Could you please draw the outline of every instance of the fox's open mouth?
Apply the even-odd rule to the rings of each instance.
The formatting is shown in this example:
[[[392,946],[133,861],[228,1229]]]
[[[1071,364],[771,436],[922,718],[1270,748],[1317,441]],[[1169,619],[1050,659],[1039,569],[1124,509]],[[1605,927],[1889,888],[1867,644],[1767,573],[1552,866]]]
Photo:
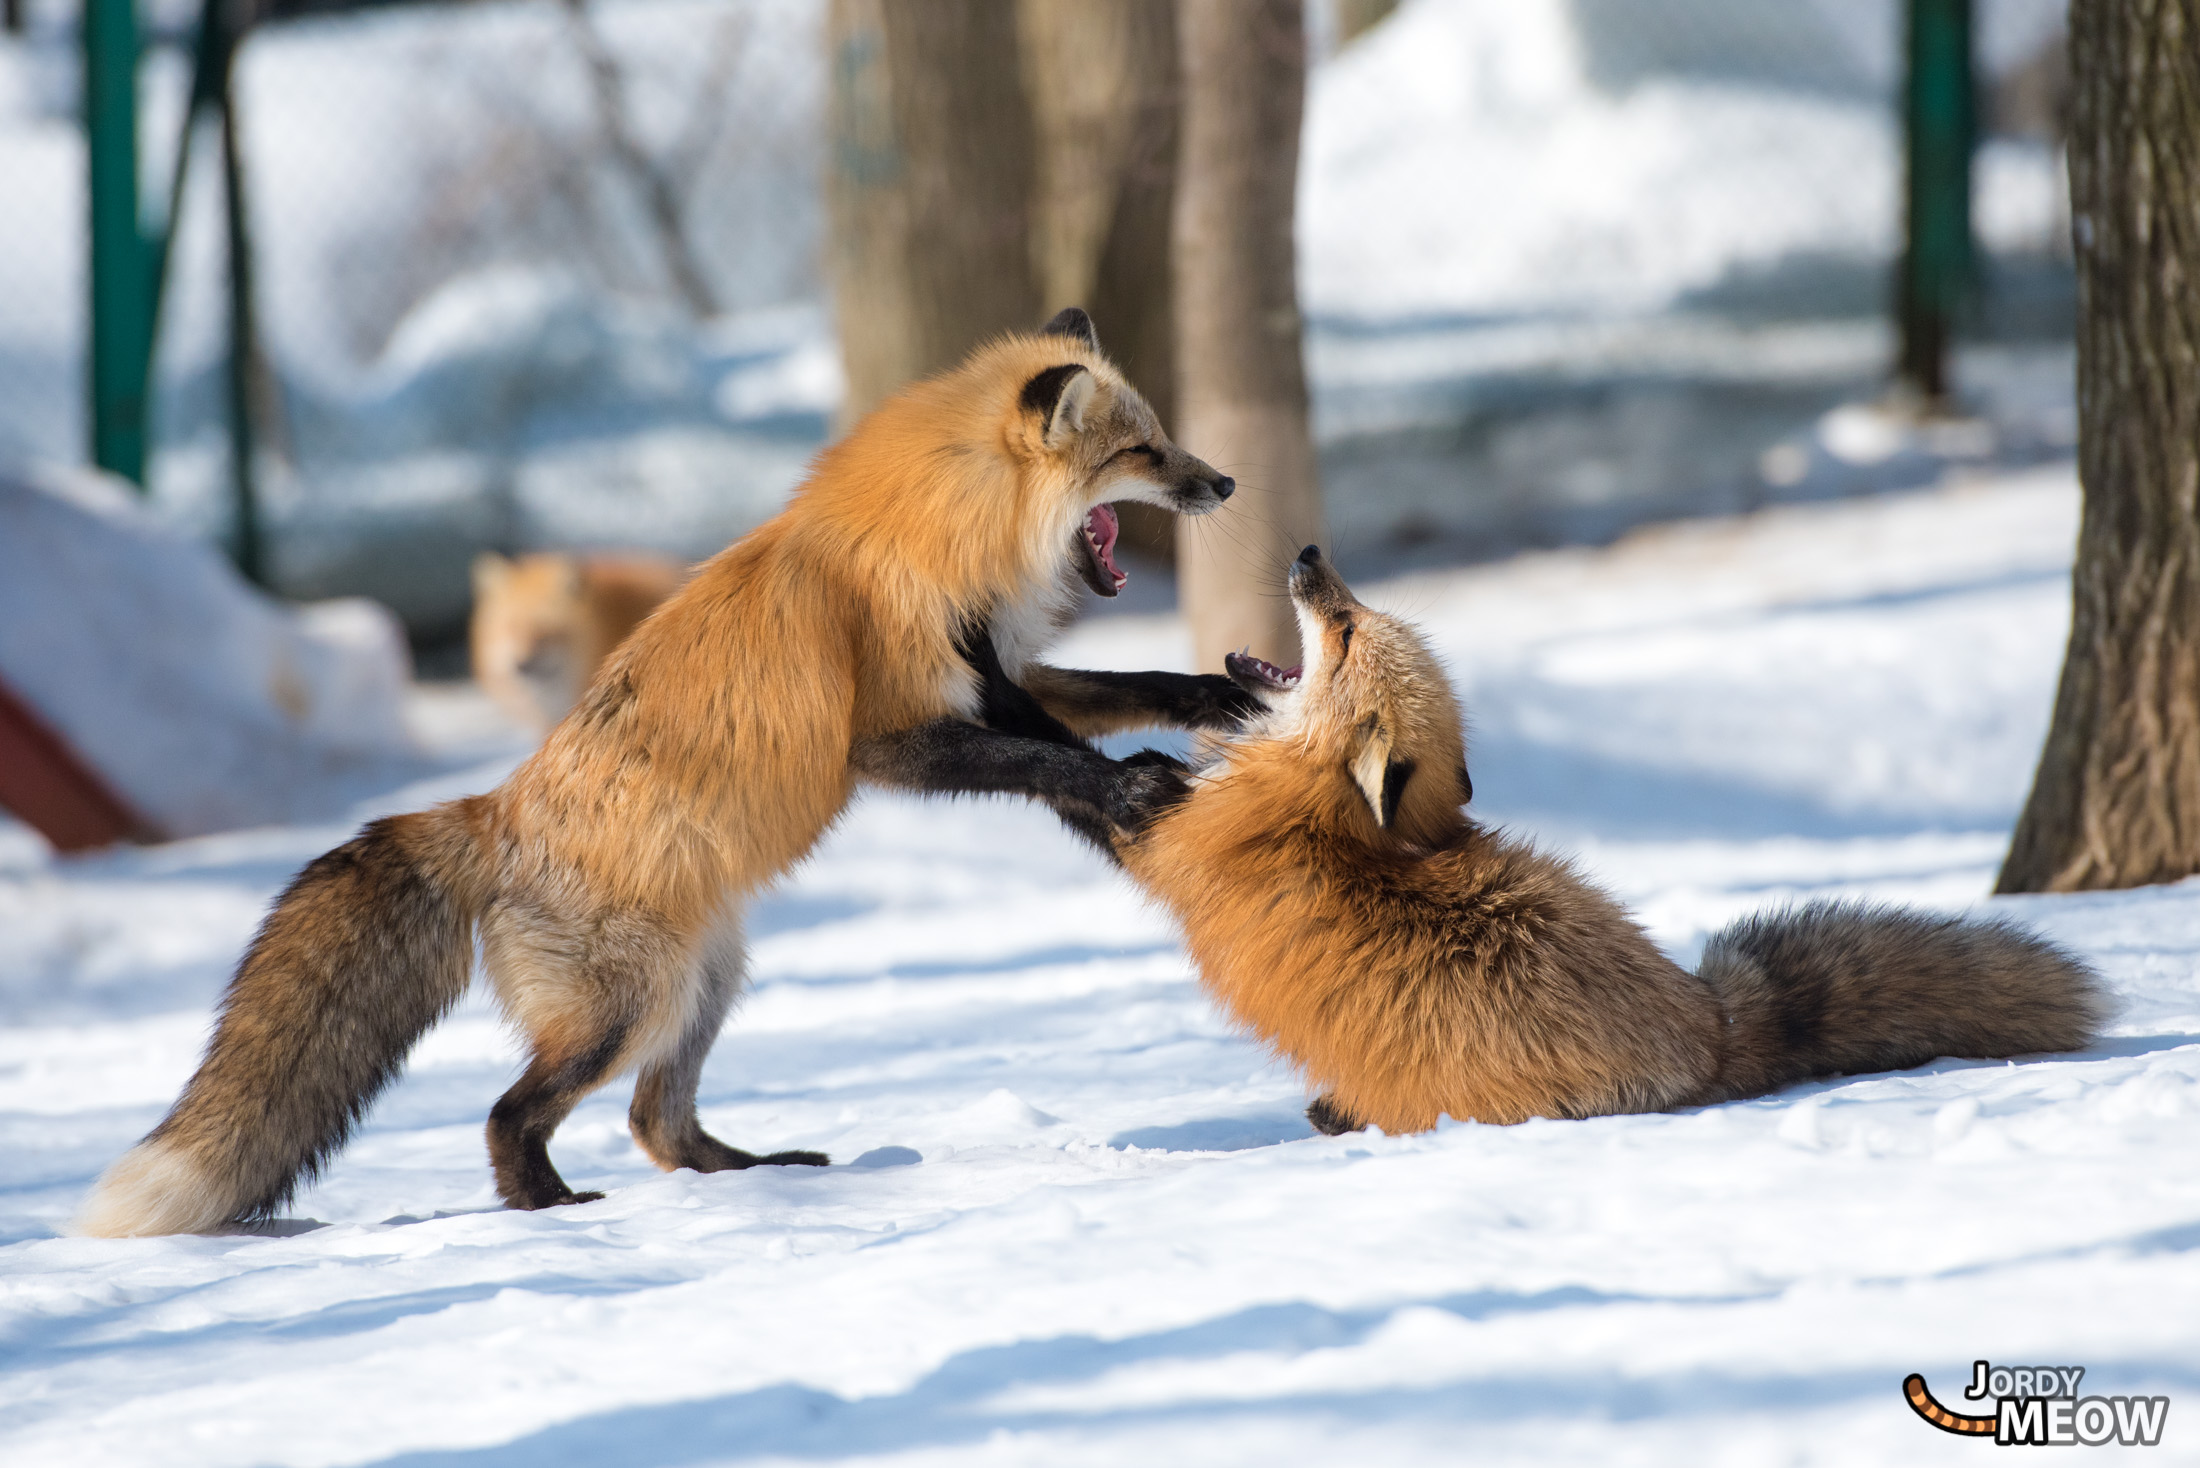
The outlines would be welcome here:
[[[1241,686],[1254,690],[1292,691],[1299,687],[1304,665],[1283,668],[1242,651],[1226,654],[1225,669],[1229,676]]]
[[[1093,507],[1073,537],[1081,552],[1078,561],[1079,573],[1096,594],[1107,597],[1114,597],[1129,578],[1114,562],[1113,553],[1119,534],[1118,518],[1111,505],[1103,503]]]

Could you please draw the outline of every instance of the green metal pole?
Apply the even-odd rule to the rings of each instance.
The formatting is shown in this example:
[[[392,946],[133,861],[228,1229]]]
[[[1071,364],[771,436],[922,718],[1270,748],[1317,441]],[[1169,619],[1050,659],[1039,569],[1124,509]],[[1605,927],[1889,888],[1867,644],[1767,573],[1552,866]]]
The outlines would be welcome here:
[[[258,362],[252,264],[253,258],[236,101],[235,58],[241,35],[224,25],[221,100],[221,128],[229,283],[230,331],[228,375],[234,523],[233,552],[240,574],[256,584],[267,584],[254,458],[253,412]],[[207,10],[210,24],[223,0],[210,0]]]
[[[141,220],[137,166],[136,77],[139,44],[133,0],[85,0],[83,23],[85,115],[89,171],[90,273],[89,391],[91,455],[96,465],[144,485],[149,387],[160,250],[147,236]]]
[[[1972,0],[1907,0],[1907,70],[1903,98],[1906,163],[1905,244],[1898,272],[1897,307],[1901,333],[1898,373],[1928,403],[1945,402],[1949,389],[1947,355],[1954,324],[1967,302],[1973,266],[1970,171],[1976,131],[1972,47]]]

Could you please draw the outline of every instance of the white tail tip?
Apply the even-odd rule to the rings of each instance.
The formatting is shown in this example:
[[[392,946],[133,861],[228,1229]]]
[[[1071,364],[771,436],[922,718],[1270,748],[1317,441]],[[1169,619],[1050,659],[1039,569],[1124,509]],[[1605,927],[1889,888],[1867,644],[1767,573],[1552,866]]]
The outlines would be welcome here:
[[[95,1237],[128,1237],[211,1232],[229,1224],[235,1206],[195,1160],[166,1142],[148,1140],[128,1151],[102,1174],[71,1223],[69,1233]]]

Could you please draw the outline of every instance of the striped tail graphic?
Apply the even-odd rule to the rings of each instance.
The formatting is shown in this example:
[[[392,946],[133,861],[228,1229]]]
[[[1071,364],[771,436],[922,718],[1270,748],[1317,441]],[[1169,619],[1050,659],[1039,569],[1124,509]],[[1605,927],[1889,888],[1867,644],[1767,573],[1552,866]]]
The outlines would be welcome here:
[[[1902,1384],[1907,1401],[1921,1418],[1947,1432],[1962,1435],[1978,1435],[1995,1433],[1999,1416],[1977,1417],[1960,1415],[1950,1411],[1933,1398],[1921,1374],[1911,1373]]]

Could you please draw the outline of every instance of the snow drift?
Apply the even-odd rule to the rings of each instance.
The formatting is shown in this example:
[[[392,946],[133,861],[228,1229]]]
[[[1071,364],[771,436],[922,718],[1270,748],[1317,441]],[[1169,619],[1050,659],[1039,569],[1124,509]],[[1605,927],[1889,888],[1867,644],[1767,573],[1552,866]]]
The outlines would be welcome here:
[[[425,772],[431,766],[406,733],[402,712],[410,664],[400,630],[388,612],[365,600],[336,601],[294,610],[278,605],[243,583],[216,551],[162,524],[115,481],[89,473],[0,471],[0,677],[4,677],[138,812],[171,836],[329,817],[363,795]]]

